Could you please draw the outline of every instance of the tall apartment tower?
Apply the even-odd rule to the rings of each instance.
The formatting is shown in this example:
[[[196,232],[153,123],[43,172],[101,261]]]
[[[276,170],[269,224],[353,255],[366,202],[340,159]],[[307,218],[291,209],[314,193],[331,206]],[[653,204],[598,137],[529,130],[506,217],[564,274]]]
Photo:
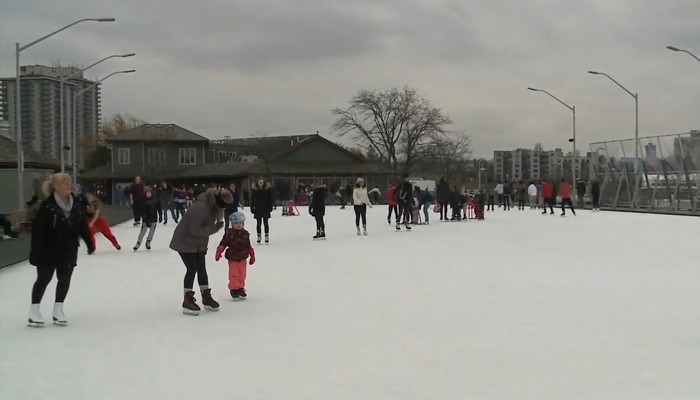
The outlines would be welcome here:
[[[551,151],[523,149],[494,151],[494,160],[495,166],[493,179],[502,181],[537,181],[541,179],[558,179],[562,178],[571,179],[571,153],[565,154],[559,147]],[[588,175],[590,153],[585,156],[575,155],[575,179],[585,179]]]
[[[22,139],[23,146],[59,160],[61,155],[60,140],[61,126],[60,79],[77,73],[81,69],[73,67],[51,67],[38,65],[20,67]],[[77,93],[95,83],[80,74],[64,83],[64,129],[64,146],[72,146],[72,106],[75,98],[76,104],[76,137],[78,145],[76,149],[78,165],[82,165],[83,150],[96,143],[101,114],[101,100],[99,84],[75,97]],[[10,126],[10,136],[14,141],[16,137],[15,128],[16,110],[15,106],[16,94],[16,79],[12,78],[0,78],[0,126],[4,122]],[[72,164],[71,151],[64,151],[66,165]]]

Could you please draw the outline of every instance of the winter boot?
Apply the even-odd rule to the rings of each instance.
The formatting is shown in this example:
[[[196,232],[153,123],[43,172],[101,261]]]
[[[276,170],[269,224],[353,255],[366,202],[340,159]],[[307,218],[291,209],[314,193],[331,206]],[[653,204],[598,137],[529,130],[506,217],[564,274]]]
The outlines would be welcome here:
[[[325,229],[321,229],[320,232],[320,238],[325,239],[326,237],[325,233]]]
[[[196,300],[194,296],[194,291],[190,290],[191,289],[186,289],[182,306],[183,308],[183,313],[189,315],[198,315],[201,309],[196,303]]]
[[[137,251],[139,248],[141,244],[140,242],[137,242],[133,248],[133,251]]]
[[[247,294],[244,288],[240,288],[238,291],[239,297],[240,295],[240,300],[246,300],[247,296]]]
[[[40,304],[32,304],[30,310],[28,321],[28,326],[33,327],[43,327],[44,325],[43,319],[40,312]]]
[[[66,318],[63,312],[63,303],[56,303],[54,304],[53,315],[53,323],[56,325],[62,326],[66,326],[68,323]]]
[[[257,243],[260,244],[262,240],[261,238],[261,234],[258,233],[257,238]]]
[[[238,301],[240,300],[239,289],[231,289],[230,292],[230,294],[232,298],[234,301]]]
[[[211,295],[211,289],[205,287],[201,287],[202,303],[205,309],[211,311],[219,311],[219,303],[214,300]]]
[[[359,226],[357,226],[357,236],[360,236],[361,235],[361,231]]]
[[[270,239],[269,240],[269,235],[267,232],[265,235],[265,243],[269,243]]]
[[[318,230],[316,231],[316,235],[313,236],[313,239],[317,239],[321,238],[321,232],[322,231]]]
[[[147,250],[150,250],[151,248],[151,241],[149,240],[147,241],[146,241],[145,245]]]
[[[367,229],[366,225],[363,225],[363,235],[366,236],[367,236]]]

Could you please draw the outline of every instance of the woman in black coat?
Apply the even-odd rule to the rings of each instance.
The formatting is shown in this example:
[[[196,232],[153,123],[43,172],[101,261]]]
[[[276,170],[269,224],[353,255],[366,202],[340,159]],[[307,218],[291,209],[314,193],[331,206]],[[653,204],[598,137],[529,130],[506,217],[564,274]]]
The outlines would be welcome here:
[[[440,220],[447,220],[447,210],[450,205],[451,193],[448,182],[445,179],[445,177],[441,177],[437,185],[436,190],[436,195],[437,201],[440,207]]]
[[[325,209],[325,203],[327,195],[326,186],[322,181],[318,181],[318,182],[313,190],[312,200],[309,209],[309,213],[316,219],[316,234],[312,239],[325,239],[325,225],[324,221]]]
[[[251,187],[252,192],[250,202],[251,200],[250,208],[257,222],[256,228],[257,234],[257,243],[261,243],[261,224],[264,224],[265,239],[265,243],[269,243],[269,219],[271,215],[272,207],[272,188],[270,183],[265,181],[263,177],[259,177],[257,182],[253,183]]]
[[[88,254],[92,254],[95,249],[91,239],[85,209],[78,198],[71,193],[71,178],[68,174],[58,173],[52,176],[50,181],[44,183],[44,192],[48,198],[41,203],[36,219],[32,222],[31,245],[29,260],[37,269],[37,277],[32,290],[32,303],[28,321],[30,326],[37,327],[43,326],[43,320],[40,311],[40,303],[47,287],[52,278],[55,270],[58,281],[53,312],[53,320],[55,324],[66,325],[67,321],[63,311],[63,303],[69,289],[73,269],[77,264],[77,256],[80,237],[84,240],[88,248]]]

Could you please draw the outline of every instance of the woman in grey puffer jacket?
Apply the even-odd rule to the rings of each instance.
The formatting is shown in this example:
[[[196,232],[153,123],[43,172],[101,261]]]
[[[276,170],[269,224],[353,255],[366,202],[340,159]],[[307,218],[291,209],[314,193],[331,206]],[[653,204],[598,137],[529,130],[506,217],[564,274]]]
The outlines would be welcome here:
[[[205,258],[208,247],[209,236],[219,231],[223,226],[224,210],[233,200],[232,194],[228,190],[211,188],[197,197],[197,201],[188,208],[175,230],[169,247],[178,252],[187,269],[184,279],[184,292],[183,313],[190,315],[199,315],[200,308],[195,302],[193,286],[196,274],[202,295],[202,303],[207,310],[218,311],[219,304],[211,298],[211,290],[208,285],[208,277],[206,269]]]

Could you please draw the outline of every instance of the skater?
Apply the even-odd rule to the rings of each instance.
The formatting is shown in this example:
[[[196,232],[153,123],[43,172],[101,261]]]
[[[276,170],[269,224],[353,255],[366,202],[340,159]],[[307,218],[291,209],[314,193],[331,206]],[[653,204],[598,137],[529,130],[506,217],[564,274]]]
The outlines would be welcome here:
[[[248,297],[245,288],[245,284],[247,272],[247,260],[250,256],[250,265],[255,264],[255,253],[250,241],[250,235],[248,231],[244,229],[245,215],[241,212],[235,212],[229,216],[231,228],[227,229],[216,250],[215,260],[219,261],[223,253],[228,261],[229,273],[229,282],[228,286],[230,294],[234,301],[244,300]]]
[[[271,216],[272,206],[272,188],[270,183],[265,181],[263,177],[259,177],[257,182],[253,183],[251,186],[252,191],[250,208],[256,220],[257,243],[261,244],[261,224],[264,224],[265,243],[269,243],[269,220]]]
[[[238,212],[238,208],[242,208],[240,204],[240,196],[235,183],[231,183],[229,186],[229,190],[232,194],[233,202],[229,204],[225,210],[225,228],[228,232],[229,227],[230,217],[233,213]]]
[[[309,213],[315,218],[316,224],[316,233],[313,237],[313,239],[326,239],[324,216],[325,212],[326,186],[322,181],[318,181],[317,185],[314,187],[311,201],[309,207]]]
[[[528,189],[529,201],[530,209],[537,209],[537,198],[538,190],[536,185],[531,181],[529,187],[528,185]]]
[[[362,234],[366,236],[367,234],[367,223],[366,219],[367,207],[372,207],[371,203],[369,199],[365,182],[363,178],[358,178],[353,191],[353,206],[355,214],[355,222],[358,236],[361,236],[360,225],[360,219],[362,222]]]
[[[554,214],[553,207],[555,199],[554,198],[554,188],[552,183],[545,179],[544,178],[542,185],[543,210],[542,215],[547,214],[547,205],[550,209],[550,214]]]
[[[568,204],[574,216],[576,215],[572,201],[571,197],[572,189],[571,185],[562,178],[560,184],[558,193],[561,198],[561,204],[562,212],[561,216],[565,216],[565,208],[566,204]]]
[[[141,222],[141,216],[145,199],[144,196],[145,189],[140,177],[136,176],[134,179],[134,183],[130,186],[130,202],[132,207],[134,220],[134,226],[138,226]]]
[[[429,224],[429,219],[430,207],[434,200],[427,187],[421,193],[420,201],[422,208],[424,216],[424,222],[426,225]]]
[[[225,207],[233,201],[231,193],[227,190],[218,190],[211,188],[198,196],[197,201],[190,206],[175,229],[170,245],[171,249],[178,252],[186,268],[186,273],[184,277],[184,300],[182,304],[184,314],[191,315],[198,315],[201,309],[196,303],[193,287],[196,274],[197,277],[205,309],[212,311],[218,311],[219,304],[212,298],[207,275],[205,259],[208,246],[209,236],[215,234],[224,226],[223,217]]]
[[[132,250],[136,251],[139,249],[144,236],[148,229],[148,234],[145,245],[147,250],[151,250],[151,244],[158,222],[158,200],[154,197],[151,189],[146,189],[145,194],[145,199],[142,216],[143,222],[135,245]]]
[[[64,326],[68,323],[63,311],[63,305],[69,289],[72,274],[77,262],[79,242],[80,237],[86,243],[89,255],[95,251],[90,235],[87,217],[82,206],[76,196],[71,194],[71,176],[64,173],[55,173],[50,180],[44,183],[42,189],[47,198],[41,203],[37,217],[32,223],[31,246],[29,257],[29,262],[37,268],[37,279],[33,285],[31,297],[31,306],[28,321],[28,325],[32,327],[42,327],[44,323],[40,311],[40,304],[46,289],[55,271],[58,282],[56,287],[55,302],[52,315],[54,324]]]
[[[168,211],[169,211],[174,221],[177,222],[177,218],[175,213],[174,198],[174,188],[168,182],[163,182],[162,184],[160,197],[161,207],[163,211],[163,225],[167,224],[168,220]]]
[[[390,226],[391,224],[391,216],[393,211],[395,218],[396,224],[399,224],[398,198],[397,187],[392,183],[390,183],[387,193],[388,207],[388,212],[387,219]]]
[[[488,198],[488,203],[486,209],[486,210],[490,210],[492,211],[494,210],[496,191],[496,186],[497,185],[493,184],[492,179],[489,178],[487,182]]]
[[[407,230],[411,230],[410,222],[411,214],[411,206],[413,187],[411,183],[407,179],[409,174],[402,174],[397,188],[399,213],[399,219],[403,218],[402,222]],[[400,223],[398,219],[396,225],[396,230],[400,230]]]
[[[576,185],[577,203],[577,208],[584,209],[585,207],[585,196],[586,190],[587,188],[586,183],[584,180],[580,180]]]
[[[117,250],[122,250],[116,238],[111,231],[109,224],[106,219],[101,216],[102,202],[92,193],[86,193],[87,207],[87,214],[91,240],[95,249],[96,247],[95,234],[98,232],[102,233],[111,243]]]
[[[512,189],[513,191],[512,185],[510,182],[506,182],[503,186],[503,209],[508,211],[511,207],[512,193]]]
[[[444,176],[440,178],[436,188],[436,196],[437,202],[440,207],[440,221],[447,221],[447,210],[450,203],[450,190],[449,185]]]
[[[516,195],[518,203],[518,210],[524,210],[525,208],[525,204],[527,197],[527,189],[523,181],[519,181],[518,186],[516,191]]]
[[[187,195],[186,190],[183,184],[180,189],[174,188],[174,204],[176,212],[174,218],[176,224],[179,220],[185,214],[187,201]]]
[[[600,206],[599,202],[600,198],[600,184],[597,180],[592,182],[591,188],[591,192],[593,205],[592,204],[593,211],[600,211]]]

